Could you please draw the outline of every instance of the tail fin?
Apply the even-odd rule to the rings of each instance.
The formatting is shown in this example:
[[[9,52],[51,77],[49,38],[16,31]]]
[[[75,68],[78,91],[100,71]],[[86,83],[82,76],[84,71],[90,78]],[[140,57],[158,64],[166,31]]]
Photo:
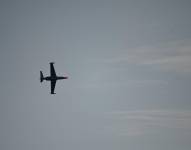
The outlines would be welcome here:
[[[44,78],[42,71],[40,71],[40,82],[43,82]]]

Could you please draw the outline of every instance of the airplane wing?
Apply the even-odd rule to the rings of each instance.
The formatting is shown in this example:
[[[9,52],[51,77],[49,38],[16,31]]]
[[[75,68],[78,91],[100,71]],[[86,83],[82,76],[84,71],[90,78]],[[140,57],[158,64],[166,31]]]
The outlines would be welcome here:
[[[51,81],[51,94],[56,94],[54,92],[56,84],[56,81]]]
[[[51,62],[50,65],[50,76],[55,77],[56,75],[55,68],[54,70],[54,65],[53,64],[55,63]]]

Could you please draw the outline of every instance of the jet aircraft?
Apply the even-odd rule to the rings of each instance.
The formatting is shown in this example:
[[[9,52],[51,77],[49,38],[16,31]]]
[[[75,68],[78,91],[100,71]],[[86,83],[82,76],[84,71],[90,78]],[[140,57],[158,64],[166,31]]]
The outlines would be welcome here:
[[[68,79],[68,77],[64,76],[57,76],[54,68],[54,62],[50,62],[50,76],[44,77],[42,71],[40,71],[40,82],[43,82],[43,80],[50,81],[51,85],[51,94],[57,94],[55,93],[54,92],[54,91],[56,83],[57,80]]]

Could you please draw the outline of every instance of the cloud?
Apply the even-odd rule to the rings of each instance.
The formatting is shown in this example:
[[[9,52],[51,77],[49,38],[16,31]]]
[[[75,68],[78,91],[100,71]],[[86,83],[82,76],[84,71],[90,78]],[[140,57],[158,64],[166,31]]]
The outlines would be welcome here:
[[[109,113],[110,118],[112,121],[111,128],[113,133],[117,134],[120,136],[139,136],[147,134],[154,134],[163,131],[167,131],[164,129],[174,129],[177,131],[191,131],[191,111],[182,111],[162,110],[144,110],[142,111],[122,111]]]
[[[103,60],[107,63],[126,63],[140,65],[155,67],[164,70],[168,70],[180,72],[191,72],[191,40],[179,40],[181,41],[177,41],[166,43],[162,43],[156,46],[148,46],[125,50],[108,59]]]

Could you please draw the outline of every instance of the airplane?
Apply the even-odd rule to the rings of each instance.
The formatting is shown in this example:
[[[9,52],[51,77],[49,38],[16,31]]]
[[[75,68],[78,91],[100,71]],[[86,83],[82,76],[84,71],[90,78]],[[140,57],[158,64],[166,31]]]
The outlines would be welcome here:
[[[50,76],[44,77],[42,71],[40,71],[40,82],[43,82],[43,80],[50,81],[51,85],[51,93],[49,94],[57,94],[55,93],[54,92],[56,84],[57,79],[58,80],[67,79],[69,78],[66,76],[57,76],[54,68],[54,62],[50,62]]]

